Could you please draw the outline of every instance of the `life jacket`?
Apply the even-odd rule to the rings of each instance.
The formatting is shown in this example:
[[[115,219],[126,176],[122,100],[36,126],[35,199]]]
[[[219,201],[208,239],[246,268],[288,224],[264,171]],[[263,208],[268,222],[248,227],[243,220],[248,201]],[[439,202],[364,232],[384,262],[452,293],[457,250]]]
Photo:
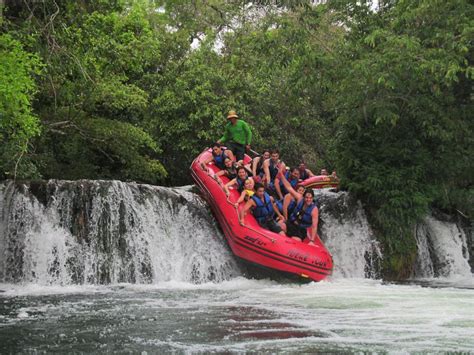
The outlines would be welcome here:
[[[285,174],[285,176],[288,182],[289,182],[293,189],[295,189],[299,181],[299,179],[294,179],[290,180],[290,173],[288,170]],[[280,188],[283,195],[287,194],[288,192],[284,185],[282,181],[280,181]]]
[[[264,192],[264,198],[265,202],[263,202],[260,198],[255,195],[252,196],[253,201],[255,202],[256,206],[253,211],[253,214],[255,218],[256,218],[258,222],[262,223],[273,218],[274,214],[274,212],[270,196],[268,193]]]
[[[278,169],[279,170],[277,166],[279,164],[279,160],[275,165],[274,162],[271,158],[270,160],[269,165],[270,179],[272,183],[275,179],[278,173]]]
[[[296,201],[294,199],[292,200],[291,200],[287,208],[288,212],[288,215],[292,216],[291,215],[296,205]],[[283,199],[275,202],[280,212],[283,214]]]
[[[289,204],[287,210],[288,208],[288,215],[290,215],[290,217],[292,213],[296,206],[296,200],[293,199]]]
[[[225,154],[223,150],[220,155],[216,155],[213,153],[212,152],[214,160],[216,166],[220,168],[220,169],[224,169],[225,167],[225,166],[224,162],[226,158],[228,158],[226,154]]]
[[[279,199],[281,200],[278,200],[274,203],[276,204],[278,209],[281,212],[279,213],[283,213],[283,199]]]
[[[290,217],[290,221],[293,222],[298,221],[297,225],[302,228],[307,228],[311,226],[312,224],[312,216],[311,214],[314,208],[317,208],[317,204],[313,201],[314,202],[303,211],[305,212],[302,211],[304,203],[304,200],[301,200],[296,206],[292,213]]]
[[[299,170],[300,174],[300,180],[307,180],[305,179],[309,178],[309,174],[307,173],[307,169],[303,169],[305,170]]]
[[[238,192],[240,193],[244,190],[245,180],[247,180],[249,176],[245,177],[245,179],[240,179],[237,175],[236,179],[237,187]]]

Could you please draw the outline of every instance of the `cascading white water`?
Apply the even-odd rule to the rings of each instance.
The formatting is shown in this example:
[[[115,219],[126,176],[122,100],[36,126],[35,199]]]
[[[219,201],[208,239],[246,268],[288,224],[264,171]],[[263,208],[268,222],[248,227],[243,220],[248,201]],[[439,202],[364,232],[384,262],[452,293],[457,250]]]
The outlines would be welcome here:
[[[333,256],[334,262],[334,277],[354,278],[377,277],[377,272],[378,262],[382,257],[381,251],[368,223],[364,211],[360,202],[353,200],[347,192],[340,192],[336,193],[322,190],[317,191],[316,198],[320,203],[320,217],[321,233],[324,238],[324,243]]]
[[[412,277],[415,278],[431,278],[435,276],[435,271],[429,248],[428,233],[425,224],[421,223],[416,226],[415,232],[415,236],[417,245],[417,257],[416,259]]]
[[[33,194],[31,186],[20,186],[10,183],[2,185],[0,189],[1,220],[0,239],[0,280],[4,282],[20,281],[44,284],[99,283],[133,282],[142,283],[170,280],[201,282],[212,280],[221,281],[240,273],[235,261],[224,244],[221,234],[208,216],[208,211],[196,195],[183,189],[172,189],[112,181],[52,181],[42,185]]]
[[[427,216],[417,227],[416,236],[418,251],[417,259],[413,277],[418,278],[447,277],[459,276],[462,277],[471,277],[471,268],[469,264],[469,255],[466,234],[456,223],[440,221],[431,216]]]
[[[84,181],[51,181],[24,185],[12,182],[0,184],[0,282],[31,282],[56,285],[114,283],[120,282],[151,283],[170,280],[195,282],[221,281],[242,273],[227,247],[210,211],[200,198],[188,188],[168,188],[113,181]],[[320,235],[335,261],[334,278],[377,278],[382,254],[369,225],[361,204],[345,192],[318,191],[316,197],[320,206]],[[430,217],[417,227],[418,258],[413,278],[460,275],[470,275],[466,235],[456,224],[439,221]]]
[[[416,285],[403,285],[359,278],[374,277],[381,255],[360,203],[345,193],[319,192],[317,196],[320,207],[320,233],[335,261],[334,279],[328,282],[300,285],[235,277],[240,271],[224,242],[210,211],[197,195],[184,188],[166,188],[111,181],[51,181],[26,184],[0,183],[0,343],[0,353],[37,352],[103,352],[121,349],[139,353],[268,352],[362,352],[468,352],[473,349],[474,285],[467,261],[466,234],[455,224],[428,218],[417,228],[420,269],[419,277],[466,275],[469,282],[448,279],[415,280]],[[439,288],[419,287],[423,282]],[[96,285],[125,282],[120,285]]]

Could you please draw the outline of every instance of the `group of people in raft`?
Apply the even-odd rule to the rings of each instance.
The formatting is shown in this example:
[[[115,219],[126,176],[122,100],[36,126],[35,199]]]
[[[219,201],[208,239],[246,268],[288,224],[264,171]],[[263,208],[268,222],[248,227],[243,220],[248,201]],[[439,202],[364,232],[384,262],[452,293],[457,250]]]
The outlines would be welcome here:
[[[226,126],[224,135],[212,146],[212,155],[208,160],[201,163],[201,168],[207,171],[207,164],[213,162],[220,170],[215,175],[216,181],[223,186],[225,193],[229,197],[229,187],[236,186],[241,195],[235,203],[236,208],[241,203],[246,202],[244,207],[240,212],[239,219],[243,225],[244,217],[250,210],[261,227],[297,240],[302,241],[307,237],[307,228],[311,228],[308,244],[312,245],[317,235],[319,211],[314,198],[314,193],[312,189],[303,187],[300,182],[314,175],[306,166],[304,162],[287,170],[285,165],[280,159],[280,155],[277,149],[263,151],[261,155],[256,157],[248,164],[244,164],[244,156],[246,151],[250,149],[252,134],[250,127],[246,122],[240,119],[235,111],[229,111],[227,117],[229,121]],[[224,185],[220,179],[221,175],[229,178],[229,182]],[[326,169],[321,169],[321,175],[328,175]],[[331,176],[338,179],[334,171]],[[226,147],[221,146],[224,142]]]

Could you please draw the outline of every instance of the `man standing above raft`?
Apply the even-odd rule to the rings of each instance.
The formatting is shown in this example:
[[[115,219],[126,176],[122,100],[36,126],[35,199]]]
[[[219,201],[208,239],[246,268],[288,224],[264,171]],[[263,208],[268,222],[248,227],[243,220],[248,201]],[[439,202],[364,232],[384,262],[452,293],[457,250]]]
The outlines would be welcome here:
[[[245,151],[250,149],[252,134],[250,127],[246,122],[238,118],[236,111],[230,110],[226,118],[230,121],[226,125],[224,135],[219,139],[218,143],[227,143],[227,148],[233,152],[238,162],[244,159]]]

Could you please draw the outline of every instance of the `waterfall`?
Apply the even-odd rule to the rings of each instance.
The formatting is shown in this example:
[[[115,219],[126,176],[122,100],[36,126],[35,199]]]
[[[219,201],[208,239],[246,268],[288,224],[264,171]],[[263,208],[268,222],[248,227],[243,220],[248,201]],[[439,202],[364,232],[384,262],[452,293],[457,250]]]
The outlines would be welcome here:
[[[239,274],[239,270],[207,208],[195,194],[184,188],[174,189],[114,181],[57,181],[23,184],[9,182],[0,185],[0,282],[33,282],[43,284],[90,284],[127,282],[146,283],[170,280],[199,282],[224,280]]]
[[[382,255],[378,244],[367,221],[364,211],[360,202],[351,197],[347,192],[333,192],[322,190],[316,192],[316,198],[320,208],[320,228],[321,236],[327,248],[333,256],[334,262],[334,277],[357,278],[374,278],[379,276],[379,265]]]
[[[454,222],[444,221],[437,219],[432,216],[428,216],[422,222],[417,225],[416,232],[416,238],[418,250],[417,258],[413,275],[414,278],[451,277],[455,276],[466,277],[471,277],[471,268],[469,264],[469,252],[466,234],[460,226]]]
[[[429,243],[428,236],[428,232],[425,224],[421,223],[416,226],[415,231],[415,235],[417,246],[417,257],[416,259],[412,277],[415,278],[432,278],[435,274],[435,270],[431,256]]]
[[[136,283],[153,283],[170,280],[200,283],[210,281],[218,282],[242,274],[243,270],[231,253],[208,207],[189,187],[169,188],[114,181],[51,181],[46,182],[0,183],[0,282],[26,282],[63,285],[74,284],[101,284],[125,282]],[[347,192],[320,191],[316,191],[316,198],[320,208],[319,234],[334,259],[334,278],[379,278],[380,262],[383,256],[360,203]],[[459,276],[471,276],[467,235],[456,223],[440,220],[430,216],[417,226],[415,232],[418,248],[418,255],[412,278],[423,278]]]

